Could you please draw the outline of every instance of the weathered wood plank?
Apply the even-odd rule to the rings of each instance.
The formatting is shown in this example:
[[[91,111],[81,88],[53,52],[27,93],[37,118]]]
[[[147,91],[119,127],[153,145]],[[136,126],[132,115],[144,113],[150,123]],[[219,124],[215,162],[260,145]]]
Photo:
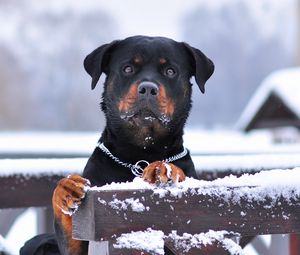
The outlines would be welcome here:
[[[15,175],[11,175],[13,176],[1,177],[0,180],[1,189],[0,196],[0,209],[5,208],[11,208],[32,207],[36,206],[37,207],[50,206],[52,194],[55,188],[57,183],[63,176],[59,175],[37,176]]]
[[[216,231],[223,230],[236,232],[242,235],[279,234],[300,232],[300,201],[299,197],[290,200],[280,197],[274,201],[267,197],[263,202],[258,202],[254,200],[250,202],[245,198],[241,197],[238,204],[232,199],[220,196],[210,195],[209,187],[206,194],[192,195],[192,192],[184,193],[180,199],[169,194],[161,198],[151,190],[104,191],[91,191],[78,212],[73,217],[73,236],[78,239],[99,241],[104,240],[112,240],[112,237],[133,231],[143,231],[150,227],[155,230],[163,230],[166,234],[176,229],[179,235],[185,232],[192,234],[196,234],[202,232],[206,232],[211,229]],[[122,210],[122,202],[128,199],[138,200],[145,209],[141,212],[136,212],[129,204],[126,210]],[[231,190],[234,198],[234,192],[239,192],[236,188]]]

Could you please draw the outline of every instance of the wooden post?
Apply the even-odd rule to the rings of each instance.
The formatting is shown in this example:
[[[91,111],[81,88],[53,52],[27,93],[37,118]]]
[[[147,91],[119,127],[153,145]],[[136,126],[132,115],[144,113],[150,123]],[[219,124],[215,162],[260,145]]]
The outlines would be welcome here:
[[[300,235],[298,234],[291,234],[290,237],[290,255],[300,255]]]

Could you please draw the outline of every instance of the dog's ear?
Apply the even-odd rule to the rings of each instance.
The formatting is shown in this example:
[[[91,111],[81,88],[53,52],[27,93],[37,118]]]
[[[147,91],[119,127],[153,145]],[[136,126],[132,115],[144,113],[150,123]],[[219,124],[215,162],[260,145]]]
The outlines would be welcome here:
[[[192,47],[186,43],[183,43],[184,45],[191,54],[194,62],[193,67],[193,74],[198,85],[202,93],[206,92],[205,91],[205,84],[206,82],[214,72],[214,65],[212,61],[208,58],[199,50],[193,47]]]
[[[116,44],[120,41],[114,41],[108,44],[105,44],[99,47],[93,51],[88,55],[86,57],[84,60],[84,67],[87,73],[92,77],[91,88],[94,89],[102,73],[108,71],[105,67],[107,63],[108,59],[107,54],[112,48],[116,46]]]

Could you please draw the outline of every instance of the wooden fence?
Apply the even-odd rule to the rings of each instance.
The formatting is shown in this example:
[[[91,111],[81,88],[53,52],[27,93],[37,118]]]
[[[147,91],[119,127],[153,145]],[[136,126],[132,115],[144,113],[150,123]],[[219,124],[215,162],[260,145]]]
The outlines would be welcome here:
[[[50,160],[46,159],[41,163],[41,159],[32,159],[32,162],[26,164],[25,171],[24,170],[24,166],[17,170],[16,165],[22,165],[24,161],[16,159],[14,160],[0,160],[0,185],[1,189],[0,196],[0,209],[13,208],[42,207],[50,207],[52,193],[58,180],[70,173],[80,173],[87,159],[85,157],[80,159],[68,159],[68,162],[64,159],[54,159]],[[218,170],[218,169],[202,171],[198,171],[200,178],[209,180],[225,176],[231,173],[238,175],[240,175],[245,172],[257,172],[259,169],[247,169],[244,167],[238,171],[232,168]],[[291,235],[290,242],[290,255],[300,255],[300,243],[298,235]],[[285,223],[277,232],[272,230],[268,232],[266,230],[259,233],[275,233],[282,232],[282,228],[285,228],[285,232],[298,232],[298,225],[286,220]],[[9,175],[8,171],[2,172],[1,166],[7,167],[7,165],[11,165],[14,170]],[[5,223],[2,219],[0,226],[0,232],[2,223],[12,224],[12,220],[6,220]],[[50,230],[52,219],[49,217],[47,226]],[[26,171],[29,169],[40,169],[36,172],[32,171]],[[195,160],[197,161],[201,161],[201,156]],[[297,213],[298,208],[289,208],[296,211]],[[281,225],[281,221],[277,221],[277,225]],[[259,234],[257,231],[252,232],[252,234]],[[205,211],[209,214],[210,214],[210,211]]]

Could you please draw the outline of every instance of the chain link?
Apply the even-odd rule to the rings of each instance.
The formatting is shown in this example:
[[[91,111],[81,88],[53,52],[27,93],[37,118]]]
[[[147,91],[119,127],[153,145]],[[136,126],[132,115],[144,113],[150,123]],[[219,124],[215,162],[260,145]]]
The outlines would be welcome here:
[[[117,163],[119,163],[118,164],[130,169],[133,174],[138,177],[141,177],[144,169],[138,164],[143,163],[144,163],[148,166],[149,164],[150,163],[145,160],[141,160],[137,162],[134,165],[129,163],[126,163],[122,161],[111,153],[107,147],[102,143],[98,142],[97,147],[103,151],[103,152]],[[180,153],[161,161],[168,163],[173,162],[187,155],[188,151],[185,147],[184,150]]]
[[[182,158],[187,155],[188,151],[184,146],[184,150],[180,153],[176,155],[170,157],[164,160],[163,161],[167,163],[169,163],[177,160],[181,158]]]

